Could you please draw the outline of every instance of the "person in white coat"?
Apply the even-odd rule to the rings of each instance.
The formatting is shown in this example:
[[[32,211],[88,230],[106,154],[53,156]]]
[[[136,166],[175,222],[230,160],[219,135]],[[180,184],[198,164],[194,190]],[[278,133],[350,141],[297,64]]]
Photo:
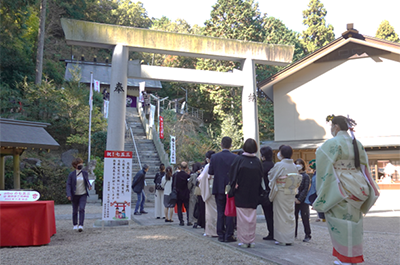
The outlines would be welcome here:
[[[206,225],[205,226],[205,236],[216,237],[218,236],[216,227],[217,223],[217,207],[215,197],[212,193],[213,176],[208,174],[209,164],[211,157],[216,152],[212,151],[208,151],[206,154],[206,163],[207,163],[198,178],[200,190],[201,190],[201,195],[205,204]]]

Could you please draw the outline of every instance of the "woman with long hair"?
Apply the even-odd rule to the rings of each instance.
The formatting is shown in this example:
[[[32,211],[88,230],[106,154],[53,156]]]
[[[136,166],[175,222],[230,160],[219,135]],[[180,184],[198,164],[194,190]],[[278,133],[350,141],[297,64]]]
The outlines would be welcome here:
[[[172,217],[175,205],[175,203],[171,203],[170,200],[170,194],[172,191],[172,184],[173,180],[172,167],[168,166],[165,171],[165,175],[163,176],[161,181],[161,185],[164,189],[164,199],[163,204],[164,202],[164,207],[165,222],[173,222]]]
[[[356,124],[354,120],[341,116],[331,115],[327,117],[327,122],[331,122],[331,131],[333,138],[326,141],[321,147],[317,149],[316,156],[317,169],[316,182],[317,197],[312,207],[319,212],[324,212],[332,242],[333,248],[333,255],[339,259],[335,264],[344,264],[348,265],[360,263],[364,262],[362,249],[363,233],[363,215],[366,214],[376,201],[379,195],[378,187],[370,174],[368,158],[365,150],[361,143],[355,139],[353,128]],[[350,135],[346,132],[350,129]]]
[[[155,217],[156,219],[165,218],[164,214],[162,210],[163,206],[164,194],[164,189],[161,185],[161,183],[162,179],[165,174],[165,166],[164,164],[160,164],[159,169],[160,171],[156,173],[154,180],[155,188],[156,189],[155,196]]]

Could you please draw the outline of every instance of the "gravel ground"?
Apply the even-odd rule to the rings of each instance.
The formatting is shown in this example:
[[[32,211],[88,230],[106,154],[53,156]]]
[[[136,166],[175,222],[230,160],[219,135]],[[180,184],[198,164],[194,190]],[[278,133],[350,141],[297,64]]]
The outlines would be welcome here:
[[[183,229],[176,225],[169,226],[165,225],[155,226],[141,226],[134,223],[130,226],[109,228],[102,231],[101,228],[92,228],[96,219],[85,219],[85,230],[81,233],[72,231],[71,220],[56,220],[57,234],[52,237],[50,245],[37,247],[24,247],[0,248],[1,264],[274,264],[253,256],[241,253],[207,238],[200,237]],[[56,206],[56,215],[71,214],[71,206]],[[86,209],[87,214],[101,213],[101,208],[88,205]]]
[[[153,220],[160,225],[142,226],[132,222],[130,227],[108,227],[104,230],[92,227],[98,218],[86,219],[84,232],[80,233],[72,231],[71,216],[71,205],[57,205],[55,209],[56,216],[61,217],[56,219],[57,234],[52,237],[50,245],[37,247],[16,247],[0,249],[0,264],[143,264],[278,264],[268,261],[268,256],[261,257],[250,249],[240,249],[236,245],[220,243],[215,239],[208,238],[201,236],[203,230],[187,227],[179,227],[177,222],[170,224],[162,224],[163,220]],[[389,264],[391,265],[400,264],[400,211],[384,213],[372,213],[367,215],[364,224],[364,253],[365,265]],[[307,244],[301,241],[304,237],[302,225],[299,221],[299,237],[293,246],[284,250],[294,255],[299,251],[315,250],[326,254],[331,265],[335,258],[331,256],[332,248],[326,223],[315,222],[315,216],[311,217],[312,240]],[[270,251],[279,246],[274,246],[272,242],[259,240],[254,250],[261,250],[265,249]],[[258,220],[256,233],[258,239],[268,234],[265,221]],[[87,216],[101,214],[101,206],[87,205],[86,211]],[[311,255],[309,260],[302,264],[313,264]]]

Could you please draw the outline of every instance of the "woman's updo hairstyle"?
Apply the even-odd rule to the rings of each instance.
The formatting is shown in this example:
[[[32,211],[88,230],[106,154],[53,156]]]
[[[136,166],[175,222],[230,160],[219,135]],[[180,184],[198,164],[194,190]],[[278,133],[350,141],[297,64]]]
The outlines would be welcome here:
[[[350,128],[350,130],[354,130],[353,129],[357,124],[353,119],[347,118],[343,116],[336,116],[333,115],[328,117],[331,117],[332,124],[338,125],[341,130],[346,131]],[[360,158],[357,141],[353,133],[352,134],[353,138],[352,142],[355,156],[355,164],[356,168],[360,169]],[[327,120],[328,122],[328,118],[327,117]]]
[[[341,130],[346,131],[348,130],[347,118],[343,116],[335,116],[332,120],[332,124],[334,124],[338,125]]]

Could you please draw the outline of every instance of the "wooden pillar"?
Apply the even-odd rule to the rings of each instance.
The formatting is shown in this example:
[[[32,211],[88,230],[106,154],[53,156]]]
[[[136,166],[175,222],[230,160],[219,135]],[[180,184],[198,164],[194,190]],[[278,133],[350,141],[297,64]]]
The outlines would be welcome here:
[[[20,157],[19,153],[15,152],[17,151],[15,149],[13,156],[13,165],[14,183],[14,189],[20,189]]]
[[[0,190],[5,190],[5,157],[6,156],[2,155],[0,157]]]

